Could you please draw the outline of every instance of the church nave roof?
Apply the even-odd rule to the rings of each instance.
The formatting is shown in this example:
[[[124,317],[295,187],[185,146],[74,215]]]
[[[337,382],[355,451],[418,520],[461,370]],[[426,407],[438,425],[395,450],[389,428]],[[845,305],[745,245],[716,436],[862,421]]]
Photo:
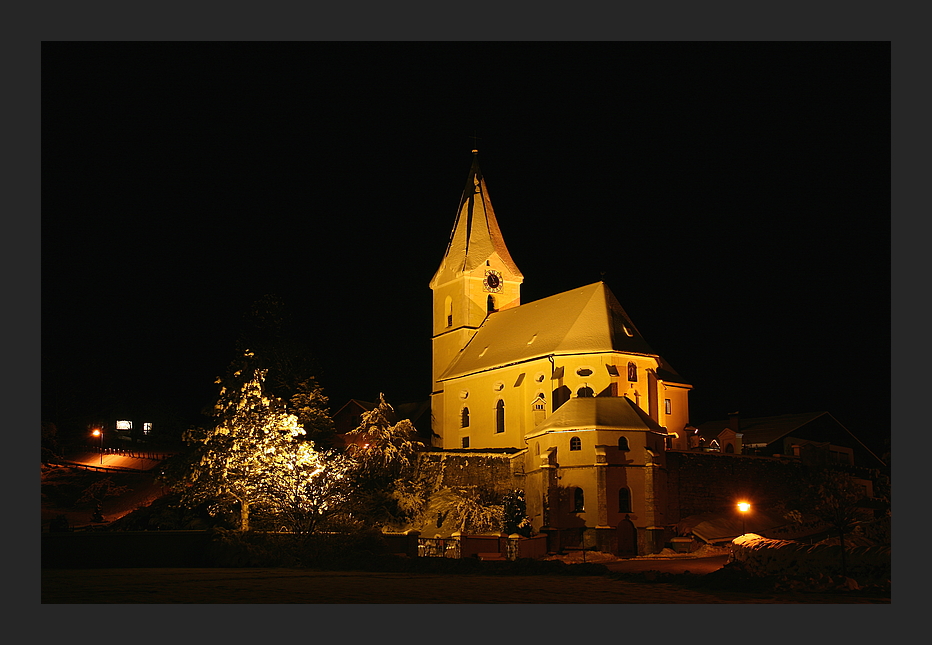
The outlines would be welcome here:
[[[489,314],[470,341],[442,376],[441,381],[546,356],[608,352],[619,352],[641,355],[657,356],[640,334],[615,297],[604,283],[599,282],[519,306]]]

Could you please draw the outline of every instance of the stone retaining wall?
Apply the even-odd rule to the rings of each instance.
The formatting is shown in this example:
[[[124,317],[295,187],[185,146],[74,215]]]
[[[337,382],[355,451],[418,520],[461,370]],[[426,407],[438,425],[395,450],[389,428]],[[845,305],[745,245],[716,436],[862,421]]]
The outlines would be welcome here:
[[[756,576],[785,576],[795,578],[817,578],[821,575],[842,575],[841,546],[813,545],[790,541],[770,539],[754,534],[748,534],[737,538],[732,542],[733,558],[747,572]],[[862,585],[885,584],[891,580],[891,547],[854,547],[846,549],[846,575]]]
[[[525,485],[523,469],[524,455],[484,453],[455,453],[429,452],[421,454],[421,475],[424,479],[433,483],[438,482],[440,488],[474,487],[487,489],[500,493],[506,493],[514,489],[523,489]]]

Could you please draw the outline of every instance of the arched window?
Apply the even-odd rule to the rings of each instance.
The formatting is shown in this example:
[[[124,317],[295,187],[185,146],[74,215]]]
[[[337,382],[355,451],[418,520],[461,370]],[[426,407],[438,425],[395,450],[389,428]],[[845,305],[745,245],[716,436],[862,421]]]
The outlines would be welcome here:
[[[463,407],[461,413],[461,428],[465,428],[469,427],[470,420],[469,417],[469,411],[468,407]]]
[[[570,440],[570,451],[581,451],[581,441],[579,437],[572,437]]]
[[[448,295],[445,300],[445,304],[444,306],[446,318],[446,327],[452,327],[453,323],[453,307],[452,298]]]
[[[574,512],[584,512],[584,492],[582,488],[578,487],[574,489],[574,497],[573,501],[574,507]]]
[[[633,382],[637,382],[637,365],[633,362],[629,362],[627,366],[627,377],[628,381]]]
[[[626,451],[630,451],[628,440],[626,437],[622,436],[618,440],[618,446],[619,450]]]
[[[619,508],[619,513],[628,513],[632,512],[631,505],[631,497],[629,489],[623,486],[618,492]]]
[[[735,450],[734,446],[735,445],[730,442],[726,444],[725,448],[725,452],[731,454],[733,454]]]
[[[487,299],[487,313],[492,313],[496,311],[495,301],[494,297],[490,294]]]
[[[496,404],[496,416],[495,433],[503,433],[505,430],[505,409],[503,400],[499,399]]]
[[[577,391],[577,397],[590,398],[594,396],[594,390],[588,386],[584,386]]]

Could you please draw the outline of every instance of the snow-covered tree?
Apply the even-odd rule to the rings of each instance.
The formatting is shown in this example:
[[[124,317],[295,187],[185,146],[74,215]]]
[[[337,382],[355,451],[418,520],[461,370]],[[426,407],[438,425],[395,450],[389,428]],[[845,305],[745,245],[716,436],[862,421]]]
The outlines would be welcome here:
[[[502,530],[509,535],[516,533],[528,537],[532,534],[532,529],[531,518],[527,515],[525,493],[522,489],[513,489],[504,495],[502,499],[503,515],[503,525]]]
[[[455,491],[456,495],[450,509],[450,523],[460,531],[466,533],[485,533],[502,531],[505,519],[504,508],[499,497],[489,491],[481,489],[463,489]]]
[[[393,408],[385,399],[384,395],[380,393],[379,402],[374,409],[363,414],[359,426],[347,435],[352,442],[347,452],[354,463],[353,478],[354,485],[353,504],[356,515],[372,524],[396,523],[417,510],[418,502],[410,484],[416,479],[417,454],[424,446],[416,437],[416,431],[410,420],[404,419],[396,422]]]
[[[268,477],[280,466],[284,455],[290,454],[305,435],[295,415],[288,413],[280,400],[264,392],[265,370],[257,368],[252,352],[246,352],[238,366],[232,367],[228,377],[220,381],[220,395],[214,411],[215,425],[209,429],[193,428],[185,432],[185,441],[195,447],[184,470],[181,491],[188,506],[209,502],[214,513],[230,502],[238,502],[240,530],[249,530],[249,517],[252,506],[269,503]]]
[[[416,439],[416,430],[410,420],[405,419],[395,422],[394,408],[385,400],[384,394],[380,394],[378,404],[370,411],[363,414],[359,426],[347,435],[352,442],[348,452],[359,464],[360,471],[368,477],[390,479],[394,479],[410,471],[416,462],[417,452],[425,446]]]
[[[274,467],[269,470],[264,485],[268,496],[270,509],[279,521],[296,533],[306,535],[314,532],[323,521],[344,510],[351,498],[352,487],[351,474],[353,463],[344,455],[335,451],[319,452],[310,441],[298,441],[276,455]]]

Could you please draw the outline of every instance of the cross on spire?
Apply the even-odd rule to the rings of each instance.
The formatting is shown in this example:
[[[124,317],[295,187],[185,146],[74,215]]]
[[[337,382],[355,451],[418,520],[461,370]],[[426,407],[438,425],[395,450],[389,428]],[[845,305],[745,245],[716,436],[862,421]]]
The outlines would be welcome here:
[[[477,142],[479,138],[476,133],[475,129],[473,135],[469,135],[470,137],[473,141],[472,152],[475,154],[479,153],[478,152],[478,147]]]

